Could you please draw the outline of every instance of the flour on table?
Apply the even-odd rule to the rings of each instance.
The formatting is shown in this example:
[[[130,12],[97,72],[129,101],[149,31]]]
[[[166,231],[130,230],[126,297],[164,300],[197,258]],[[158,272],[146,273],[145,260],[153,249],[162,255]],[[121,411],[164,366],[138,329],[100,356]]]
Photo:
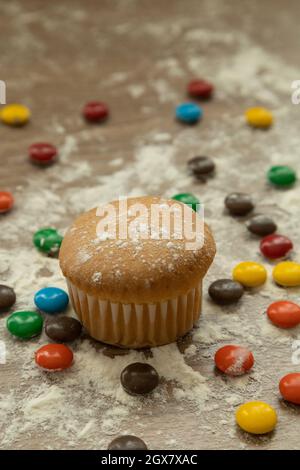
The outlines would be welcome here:
[[[170,197],[179,192],[193,192],[204,204],[205,216],[215,235],[218,253],[203,286],[203,309],[199,323],[190,336],[191,344],[182,355],[174,343],[145,353],[138,351],[120,352],[113,358],[109,356],[110,349],[84,337],[73,344],[75,363],[69,370],[56,374],[45,373],[34,365],[34,352],[49,341],[45,334],[26,342],[14,340],[5,328],[6,314],[0,317],[0,339],[6,342],[8,379],[1,384],[0,405],[0,448],[20,448],[29,441],[35,448],[106,448],[112,437],[125,432],[140,435],[151,446],[151,436],[157,435],[165,448],[181,448],[180,424],[184,420],[193,429],[213,437],[222,432],[228,448],[252,448],[256,441],[238,442],[234,422],[234,411],[239,404],[252,399],[263,399],[267,394],[274,406],[278,407],[277,391],[270,395],[270,386],[291,369],[291,344],[299,335],[299,329],[283,332],[269,323],[264,310],[270,301],[285,298],[297,301],[300,290],[282,290],[271,281],[256,291],[247,291],[237,305],[218,307],[207,298],[208,284],[221,277],[231,277],[232,266],[246,258],[264,263],[271,278],[272,265],[260,257],[257,239],[249,235],[243,220],[233,219],[224,212],[223,203],[226,192],[246,190],[256,195],[256,212],[270,214],[278,223],[278,231],[286,233],[300,246],[299,231],[293,216],[299,212],[299,185],[289,191],[278,191],[267,185],[265,175],[269,166],[283,163],[294,166],[299,142],[299,108],[290,104],[290,83],[298,76],[298,70],[286,60],[261,47],[247,35],[198,26],[198,19],[189,22],[184,18],[174,24],[163,24],[147,23],[134,30],[128,22],[113,26],[116,35],[129,34],[135,40],[145,36],[167,52],[164,57],[158,57],[149,71],[149,78],[137,81],[134,71],[114,70],[98,86],[116,96],[122,88],[127,98],[131,96],[135,105],[135,120],[142,116],[139,134],[131,129],[132,122],[120,123],[120,140],[112,143],[109,127],[82,128],[80,118],[61,122],[55,118],[48,125],[59,142],[59,161],[44,173],[32,170],[30,177],[15,189],[16,208],[1,220],[0,281],[14,287],[17,295],[15,310],[34,309],[33,294],[43,286],[67,287],[56,260],[38,252],[32,244],[33,233],[42,227],[53,226],[63,233],[79,213],[120,196],[160,195]],[[194,127],[184,127],[174,122],[174,108],[185,96],[184,86],[190,78],[203,74],[216,85],[215,101],[205,105],[205,114],[215,105],[224,110]],[[131,397],[122,389],[119,377],[124,367],[135,361],[147,361],[157,369],[162,381],[152,397]],[[215,370],[213,358],[217,349],[228,342],[251,347],[256,361],[253,371],[242,377],[226,377]],[[21,3],[6,2],[3,7],[6,14],[18,19],[19,35],[13,46],[19,52],[31,50],[39,56],[46,52],[29,28],[34,16],[26,16]],[[245,126],[243,110],[254,103],[270,107],[276,116],[272,132],[256,132]],[[197,183],[187,174],[186,161],[194,155],[212,155],[217,167],[216,177],[205,184]],[[97,159],[92,162],[85,158],[84,150],[92,141],[97,158],[106,164],[101,171],[95,170]],[[225,47],[224,56],[207,53],[208,48]],[[276,375],[268,376],[268,367],[276,363]],[[101,271],[94,273],[94,282],[101,282]],[[161,118],[161,109],[167,109],[169,118]],[[86,261],[89,254],[82,252],[79,262]],[[272,439],[282,439],[279,428]],[[281,419],[290,420],[281,408]],[[84,21],[84,16],[77,12],[77,21]],[[122,145],[127,136],[129,141],[126,150]],[[179,61],[178,47],[184,48]],[[66,314],[75,315],[70,306]],[[176,430],[169,423],[171,418],[176,425]],[[20,85],[12,81],[12,90]],[[2,62],[11,63],[6,55]]]

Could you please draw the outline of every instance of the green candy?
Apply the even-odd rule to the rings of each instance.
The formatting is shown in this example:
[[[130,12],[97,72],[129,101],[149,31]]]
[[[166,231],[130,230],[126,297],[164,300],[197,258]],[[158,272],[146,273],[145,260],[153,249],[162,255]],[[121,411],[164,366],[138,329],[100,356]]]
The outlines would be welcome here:
[[[293,184],[296,180],[297,179],[295,171],[290,167],[288,166],[272,166],[269,170],[267,174],[267,177],[269,181],[273,184],[277,186],[289,186]]]
[[[180,193],[175,195],[171,198],[174,200],[176,200],[188,205],[196,212],[197,212],[200,202],[198,198],[191,193]]]
[[[58,253],[60,246],[62,242],[63,238],[57,231],[56,229],[52,228],[44,228],[39,230],[34,234],[33,238],[33,242],[36,247],[41,251],[48,254],[54,255]]]
[[[43,318],[38,312],[32,311],[16,311],[10,315],[7,319],[7,329],[12,335],[22,339],[28,339],[33,337],[37,335],[42,331],[43,323]]]

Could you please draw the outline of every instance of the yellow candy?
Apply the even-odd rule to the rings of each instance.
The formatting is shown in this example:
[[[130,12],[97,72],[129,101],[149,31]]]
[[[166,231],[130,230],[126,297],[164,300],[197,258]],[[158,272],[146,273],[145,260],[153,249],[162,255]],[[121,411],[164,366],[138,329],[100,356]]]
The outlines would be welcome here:
[[[237,409],[236,414],[236,420],[238,424],[243,430],[253,434],[263,434],[267,433],[271,431],[275,428],[277,421],[277,415],[275,410],[268,404],[264,402],[260,401],[254,401],[252,402],[248,402],[242,405]]]
[[[21,126],[25,124],[29,121],[30,117],[30,113],[29,109],[25,106],[20,104],[11,104],[3,107],[0,114],[0,117],[3,123],[4,123],[11,126]]]
[[[249,125],[253,127],[263,128],[267,128],[271,126],[273,122],[273,116],[271,112],[266,109],[262,107],[257,107],[253,108],[249,108],[245,113],[246,119]]]
[[[300,286],[300,264],[295,262],[289,261],[285,261],[276,265],[273,270],[273,278],[276,283],[282,286],[289,287]]]
[[[267,272],[265,268],[260,264],[255,262],[247,261],[246,262],[242,262],[235,266],[232,274],[234,280],[239,282],[243,285],[247,287],[256,287],[263,284],[267,278]]]

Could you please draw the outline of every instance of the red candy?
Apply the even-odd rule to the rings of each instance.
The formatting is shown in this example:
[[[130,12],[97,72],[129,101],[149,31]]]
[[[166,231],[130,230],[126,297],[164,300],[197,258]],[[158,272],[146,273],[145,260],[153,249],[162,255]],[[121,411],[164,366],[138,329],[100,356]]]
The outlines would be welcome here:
[[[32,162],[35,163],[42,165],[47,165],[54,162],[55,159],[57,155],[57,151],[56,147],[49,143],[42,142],[40,143],[36,143],[32,144],[29,148],[29,156]]]
[[[83,114],[86,119],[91,122],[99,122],[103,121],[107,118],[109,114],[109,110],[106,104],[102,102],[98,102],[94,101],[95,102],[90,102],[86,104],[83,110]]]
[[[197,80],[192,80],[188,85],[188,86],[187,90],[189,95],[194,98],[203,99],[209,99],[211,96],[213,92],[214,88],[212,84],[204,80],[200,79],[195,79]]]
[[[272,234],[265,237],[261,240],[260,247],[261,252],[266,258],[275,259],[284,257],[293,249],[293,245],[290,239],[284,236],[276,234]]]
[[[267,310],[267,314],[272,323],[279,327],[284,328],[291,328],[297,326],[300,322],[300,307],[296,304],[292,302],[288,301],[278,301],[273,303],[269,306]]]
[[[14,199],[11,193],[6,191],[0,191],[0,213],[5,213],[9,211],[13,207],[14,203]]]
[[[250,351],[245,348],[241,346],[230,345],[226,345],[218,350],[215,355],[215,363],[217,368],[223,372],[228,375],[237,376],[241,375],[251,369],[254,363],[254,359],[253,355]]]
[[[281,394],[285,400],[298,405],[300,404],[300,373],[290,373],[283,377],[280,381],[279,385],[279,389]]]
[[[72,365],[73,359],[73,353],[70,348],[63,344],[47,344],[36,351],[35,356],[35,361],[37,365],[44,369],[49,370],[57,370],[55,371],[63,370],[68,368]]]

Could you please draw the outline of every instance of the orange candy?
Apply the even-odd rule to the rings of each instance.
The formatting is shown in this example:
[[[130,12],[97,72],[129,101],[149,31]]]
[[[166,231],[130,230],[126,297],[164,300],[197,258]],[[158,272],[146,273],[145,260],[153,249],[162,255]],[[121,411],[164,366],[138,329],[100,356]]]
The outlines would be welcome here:
[[[288,301],[277,301],[270,304],[267,310],[267,314],[272,323],[279,327],[284,328],[292,328],[300,324],[300,306],[292,302]]]
[[[241,375],[251,369],[254,363],[254,358],[252,353],[244,347],[240,346],[232,345],[226,345],[218,350],[215,355],[215,363],[217,368],[223,372],[228,375],[237,376]]]
[[[300,404],[300,373],[290,373],[283,377],[280,381],[279,385],[279,389],[281,394],[285,400],[298,405]]]
[[[6,191],[0,191],[0,213],[5,213],[12,209],[14,203],[14,199],[11,193]]]
[[[37,365],[46,370],[50,370],[55,371],[63,370],[68,368],[72,365],[73,359],[73,353],[70,348],[63,344],[51,344],[53,343],[43,346],[35,352],[35,360]]]

